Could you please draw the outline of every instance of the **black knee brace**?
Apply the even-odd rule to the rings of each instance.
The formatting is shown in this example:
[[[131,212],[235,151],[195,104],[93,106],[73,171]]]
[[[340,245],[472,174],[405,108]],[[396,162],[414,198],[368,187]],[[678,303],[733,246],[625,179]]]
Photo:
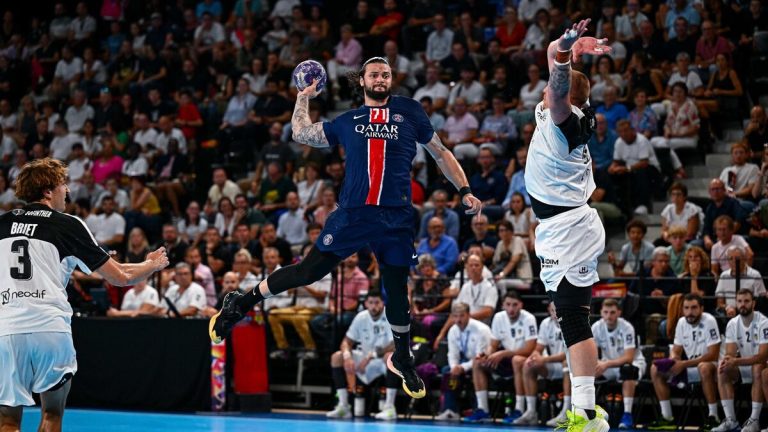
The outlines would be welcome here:
[[[399,266],[381,265],[380,270],[383,289],[386,293],[386,314],[388,322],[392,325],[401,326],[406,326],[410,324],[410,308],[408,298],[407,280],[409,272],[409,268],[405,266]]]
[[[639,368],[631,364],[625,364],[620,367],[620,379],[626,381],[635,381],[639,379]]]
[[[281,268],[277,270],[269,276],[268,281],[269,290],[274,296],[289,289],[309,285],[319,280],[329,273],[336,267],[341,260],[341,258],[330,252],[321,252],[314,246],[308,254],[300,263]]]
[[[589,320],[592,286],[579,287],[572,284],[564,277],[558,286],[556,293],[548,290],[549,299],[554,302],[558,319],[566,346],[569,347],[575,344],[593,337]]]

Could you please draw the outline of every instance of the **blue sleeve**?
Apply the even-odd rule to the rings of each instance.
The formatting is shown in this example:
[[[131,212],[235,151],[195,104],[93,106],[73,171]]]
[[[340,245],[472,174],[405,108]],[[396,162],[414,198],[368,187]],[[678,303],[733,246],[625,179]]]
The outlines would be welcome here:
[[[418,101],[413,101],[413,111],[415,115],[415,126],[417,130],[417,142],[421,144],[427,144],[432,139],[434,132],[431,122]]]
[[[329,143],[330,147],[338,145],[340,141],[338,136],[336,132],[337,128],[337,124],[340,122],[340,117],[337,118],[330,122],[323,122],[323,130],[325,134],[326,138]]]

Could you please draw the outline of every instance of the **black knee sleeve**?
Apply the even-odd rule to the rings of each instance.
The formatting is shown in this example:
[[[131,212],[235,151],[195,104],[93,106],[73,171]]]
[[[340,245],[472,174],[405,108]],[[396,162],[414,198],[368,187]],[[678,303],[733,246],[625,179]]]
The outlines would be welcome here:
[[[620,367],[620,379],[626,381],[637,381],[639,378],[639,368],[631,364],[625,364]]]
[[[388,388],[392,388],[396,389],[400,387],[402,384],[402,378],[392,372],[391,370],[387,369],[386,377],[385,382],[386,380],[386,387]]]
[[[274,295],[278,294],[293,288],[309,285],[319,280],[329,273],[336,267],[341,260],[341,258],[330,252],[321,252],[314,246],[305,258],[300,263],[281,268],[277,270],[269,276],[268,281],[269,291]]]
[[[593,337],[589,320],[592,286],[579,287],[572,284],[564,277],[559,285],[556,292],[548,291],[549,299],[554,302],[558,319],[566,346],[569,347],[575,344]]]
[[[383,290],[386,292],[386,314],[388,322],[392,325],[401,326],[406,326],[410,324],[410,306],[408,300],[407,278],[410,270],[405,266],[399,266],[381,265],[380,270]]]

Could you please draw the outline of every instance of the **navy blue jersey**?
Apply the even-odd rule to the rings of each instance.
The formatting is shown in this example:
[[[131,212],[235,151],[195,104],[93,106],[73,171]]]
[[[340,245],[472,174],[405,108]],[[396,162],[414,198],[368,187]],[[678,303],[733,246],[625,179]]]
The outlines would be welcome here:
[[[331,146],[342,144],[346,152],[345,176],[338,205],[345,208],[361,207],[367,205],[398,207],[411,205],[411,165],[416,152],[417,143],[426,144],[431,140],[434,131],[429,120],[420,103],[410,98],[398,96],[391,96],[387,104],[380,107],[361,106],[360,108],[346,112],[330,122],[324,122],[323,127],[326,138]]]

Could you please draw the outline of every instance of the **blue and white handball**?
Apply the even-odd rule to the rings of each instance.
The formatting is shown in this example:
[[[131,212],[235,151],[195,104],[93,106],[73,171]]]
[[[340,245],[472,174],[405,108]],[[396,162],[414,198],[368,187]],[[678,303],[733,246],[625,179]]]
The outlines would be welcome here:
[[[327,74],[322,64],[314,60],[306,60],[297,65],[293,72],[293,79],[296,86],[299,91],[303,90],[310,85],[311,85],[314,79],[318,79],[317,90],[320,91],[324,88],[327,80]]]

